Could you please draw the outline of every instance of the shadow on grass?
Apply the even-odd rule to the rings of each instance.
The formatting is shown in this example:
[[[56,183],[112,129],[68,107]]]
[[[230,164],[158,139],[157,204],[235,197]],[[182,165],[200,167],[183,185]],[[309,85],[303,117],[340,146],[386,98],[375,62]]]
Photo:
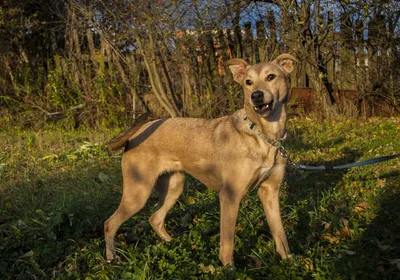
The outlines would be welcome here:
[[[0,211],[0,274],[2,279],[13,279],[50,278],[50,274],[59,269],[64,269],[63,264],[73,253],[87,245],[92,240],[103,237],[103,222],[117,207],[121,196],[119,187],[121,179],[111,175],[117,164],[107,167],[90,163],[90,169],[80,168],[72,168],[67,172],[36,179],[30,179],[8,186],[1,194]],[[40,177],[33,174],[34,178]]]
[[[324,197],[328,197],[335,187],[341,182],[348,171],[347,169],[335,170],[298,170],[289,165],[285,179],[286,183],[287,201],[284,203],[292,206],[296,216],[295,223],[293,229],[294,233],[292,245],[292,250],[296,253],[301,253],[309,241],[310,235],[321,230],[321,225],[311,221],[311,217],[310,213],[317,212]],[[318,161],[312,162],[299,162],[310,166],[318,166],[323,165],[330,166],[334,166],[357,161],[361,154],[358,150],[347,149],[344,151],[345,155],[341,158],[330,161],[322,162]],[[335,209],[327,209],[331,211],[335,211]]]
[[[353,241],[349,249],[352,253],[350,255],[346,254],[336,262],[336,271],[344,279],[400,279],[400,188],[398,178],[400,172],[396,171],[389,174],[383,174],[382,177],[387,178],[387,180],[384,192],[378,199],[378,203],[379,209],[373,221],[366,227],[365,231],[359,239]]]
[[[325,230],[322,222],[327,222],[338,225],[340,217],[354,217],[353,209],[349,206],[353,204],[349,195],[341,192],[341,187],[346,180],[364,181],[362,172],[355,178],[351,175],[347,178],[348,169],[340,170],[302,171],[289,168],[286,178],[288,201],[284,204],[292,205],[296,212],[297,220],[293,228],[293,234],[290,239],[291,248],[295,254],[303,255],[307,250],[325,250],[332,253],[334,262],[326,265],[332,278],[345,279],[400,279],[400,201],[399,170],[379,175],[380,180],[386,180],[385,188],[381,194],[368,198],[375,200],[378,206],[375,217],[369,224],[362,217],[354,218],[358,224],[357,231],[364,231],[357,240],[344,240],[335,245],[324,245],[319,238]],[[344,157],[328,162],[301,162],[312,166],[325,165],[330,166],[339,165],[356,161],[362,156],[362,151],[354,150],[350,148],[343,148]],[[320,209],[325,206],[329,209]],[[331,202],[326,200],[332,198]],[[310,147],[306,145],[306,149]]]

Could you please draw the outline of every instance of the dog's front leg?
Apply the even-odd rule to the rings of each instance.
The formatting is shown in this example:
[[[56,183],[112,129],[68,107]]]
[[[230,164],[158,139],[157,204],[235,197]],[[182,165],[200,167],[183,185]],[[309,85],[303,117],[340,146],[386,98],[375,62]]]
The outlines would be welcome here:
[[[243,196],[243,193],[236,190],[230,186],[227,185],[222,188],[219,194],[220,204],[220,252],[219,256],[220,260],[224,266],[229,265],[233,266],[233,257],[234,243],[235,227],[240,203]]]
[[[283,179],[285,170],[285,165],[281,164],[274,167],[271,174],[261,185],[258,191],[258,194],[263,205],[267,220],[273,237],[275,242],[277,251],[283,259],[290,257],[289,252],[289,248],[287,239],[282,223],[280,211],[279,199],[279,195],[280,185]]]

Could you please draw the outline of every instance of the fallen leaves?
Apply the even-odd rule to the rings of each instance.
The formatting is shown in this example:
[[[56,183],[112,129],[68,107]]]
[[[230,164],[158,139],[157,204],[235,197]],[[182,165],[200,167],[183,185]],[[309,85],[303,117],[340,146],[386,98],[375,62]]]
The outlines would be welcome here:
[[[216,271],[215,267],[212,265],[205,265],[202,263],[200,263],[199,266],[200,270],[204,273],[207,273],[214,274]]]
[[[331,244],[338,244],[340,239],[341,238],[348,239],[352,238],[351,237],[349,226],[349,221],[342,217],[339,220],[339,229],[335,231],[335,234],[334,234],[327,232],[321,234],[319,238],[320,240],[329,242]],[[332,222],[322,221],[321,224],[323,226],[325,231],[327,231],[332,228]],[[310,237],[307,241],[311,242],[312,241],[312,237]]]
[[[344,218],[340,218],[339,221],[343,226],[339,229],[338,234],[343,238],[350,239],[351,237],[348,225],[349,223],[349,221],[348,220]]]
[[[365,211],[371,208],[371,207],[369,203],[365,201],[363,202],[361,202],[356,205],[354,209],[355,212],[360,214],[361,213],[367,212]]]
[[[378,178],[377,181],[376,186],[377,188],[381,188],[385,187],[386,183],[386,179],[382,179]]]
[[[303,258],[301,262],[306,271],[313,272],[315,268],[314,264],[312,260],[308,258]]]
[[[326,230],[330,228],[331,224],[331,223],[324,221],[322,221],[321,224],[324,228]]]
[[[193,205],[197,203],[196,202],[195,200],[192,196],[188,196],[187,198],[187,202],[189,205]]]
[[[238,232],[242,231],[243,229],[244,228],[240,225],[238,225],[235,227],[235,231]]]
[[[324,241],[327,241],[331,244],[335,244],[339,243],[339,239],[337,237],[330,233],[323,233],[320,237],[320,239]]]

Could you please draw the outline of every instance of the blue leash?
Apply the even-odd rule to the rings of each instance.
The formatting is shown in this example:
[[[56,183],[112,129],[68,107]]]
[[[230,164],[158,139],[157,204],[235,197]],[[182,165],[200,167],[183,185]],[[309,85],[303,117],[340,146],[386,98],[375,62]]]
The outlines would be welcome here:
[[[288,157],[289,163],[291,163],[296,169],[305,170],[327,170],[342,169],[346,169],[350,168],[363,166],[377,163],[390,160],[395,158],[400,157],[400,154],[394,154],[396,155],[384,156],[380,157],[366,160],[347,164],[335,166],[324,165],[318,166],[309,166],[298,163],[292,162]]]
[[[368,165],[390,160],[395,158],[400,157],[400,154],[379,157],[362,161],[347,164],[334,166],[332,165],[310,166],[305,165],[291,161],[290,157],[283,145],[283,138],[275,140],[268,138],[261,132],[257,129],[255,123],[250,120],[245,113],[243,118],[248,124],[250,129],[255,132],[258,136],[266,142],[277,148],[277,152],[283,157],[287,159],[288,163],[292,165],[295,169],[306,170],[327,170],[346,169]]]

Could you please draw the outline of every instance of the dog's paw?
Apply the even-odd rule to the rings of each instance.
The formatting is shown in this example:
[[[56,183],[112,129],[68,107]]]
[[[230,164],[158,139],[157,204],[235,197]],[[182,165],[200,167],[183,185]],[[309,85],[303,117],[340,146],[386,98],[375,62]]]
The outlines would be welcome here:
[[[224,270],[228,271],[232,271],[236,269],[235,268],[233,261],[232,263],[224,265]]]
[[[288,259],[292,259],[294,256],[294,254],[292,253],[287,253],[285,252],[284,254],[280,254],[282,259],[284,260]]]
[[[107,258],[107,263],[117,265],[119,265],[123,263],[121,258],[117,255],[113,256],[112,258],[108,259]]]
[[[161,240],[163,240],[165,242],[170,242],[174,239],[168,234],[166,235],[160,236]]]

